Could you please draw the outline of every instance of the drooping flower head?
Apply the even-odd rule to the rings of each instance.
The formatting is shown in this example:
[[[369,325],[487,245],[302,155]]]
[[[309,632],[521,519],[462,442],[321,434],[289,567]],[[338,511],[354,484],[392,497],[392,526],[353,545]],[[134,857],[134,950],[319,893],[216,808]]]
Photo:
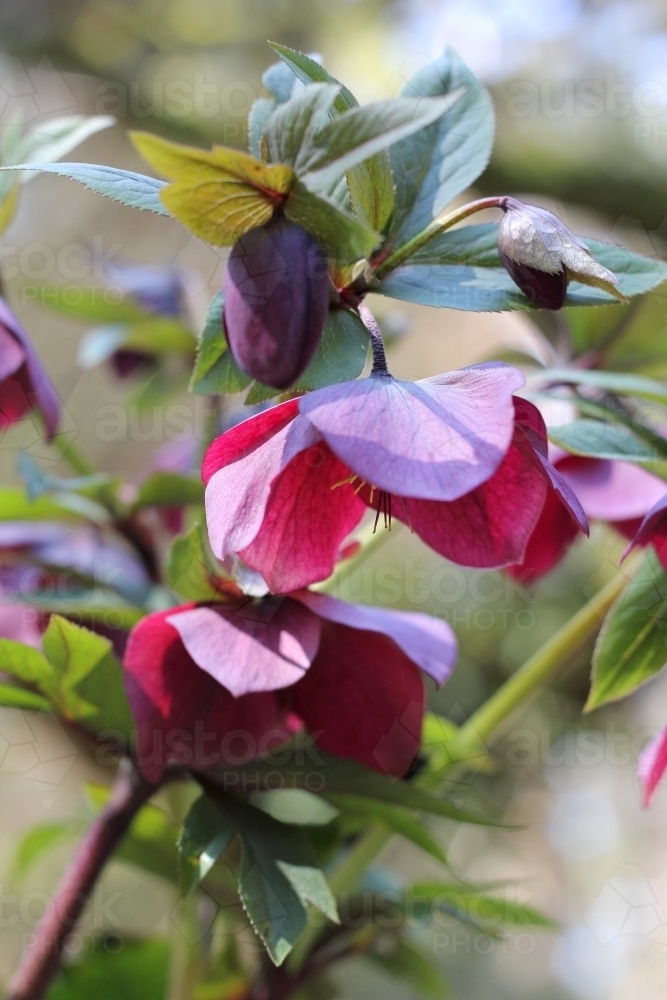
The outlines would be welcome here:
[[[290,728],[305,726],[320,748],[399,777],[406,772],[419,749],[425,691],[418,667],[441,683],[448,677],[456,656],[456,641],[448,625],[425,615],[353,606],[329,596],[302,590],[283,596],[247,597],[230,581],[220,581],[220,602],[204,605],[190,604],[146,616],[131,632],[124,660],[126,688],[137,727],[139,764],[149,779],[157,782],[168,762],[203,767],[246,762],[288,736]]]
[[[241,369],[261,382],[279,388],[285,388],[294,383],[307,367],[320,341],[329,306],[330,283],[325,254],[315,238],[300,227],[280,215],[263,226],[250,230],[238,240],[231,251],[224,277],[224,328],[232,355]]]
[[[211,445],[203,461],[208,531],[214,554],[221,559],[234,552],[264,577],[274,592],[286,592],[326,578],[332,571],[340,545],[369,507],[375,511],[376,523],[390,527],[393,517],[403,522],[437,552],[461,564],[478,567],[497,567],[519,561],[549,492],[559,491],[583,530],[587,530],[586,519],[576,499],[546,459],[546,433],[540,413],[528,402],[512,396],[523,383],[522,373],[502,363],[487,363],[413,383],[398,381],[387,370],[379,335],[374,335],[374,366],[370,377],[321,389],[277,406],[228,430]]]
[[[618,280],[614,274],[597,262],[583,242],[571,232],[557,216],[545,209],[523,203],[510,197],[500,199],[504,214],[498,229],[498,249],[503,264],[511,277],[528,298],[541,309],[558,310],[563,306],[569,281],[574,280],[603,289],[622,301],[626,301],[618,288]]]
[[[51,439],[56,432],[60,416],[60,402],[21,324],[4,300],[0,299],[0,430],[9,426],[34,410],[40,414],[44,423],[47,439]]]
[[[557,449],[550,449],[551,460],[560,475],[580,501],[588,519],[602,521],[612,525],[625,538],[632,539],[646,513],[665,492],[665,483],[641,467],[625,462],[576,456],[565,453]],[[547,499],[535,528],[530,537],[522,562],[508,568],[509,573],[525,582],[530,582],[547,573],[560,562],[578,533],[577,524],[556,494],[551,494]]]

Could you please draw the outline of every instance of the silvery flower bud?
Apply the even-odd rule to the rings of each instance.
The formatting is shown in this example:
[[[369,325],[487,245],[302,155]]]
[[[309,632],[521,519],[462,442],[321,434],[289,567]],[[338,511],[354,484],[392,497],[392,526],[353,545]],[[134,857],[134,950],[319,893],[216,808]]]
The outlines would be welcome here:
[[[569,279],[603,289],[621,301],[626,301],[619,289],[617,277],[593,258],[588,248],[552,212],[506,197],[501,207],[505,211],[498,230],[498,249],[502,262],[511,277],[528,298],[540,308],[555,310],[563,307]]]
[[[280,216],[265,225],[246,232],[234,245],[227,265],[223,286],[225,332],[233,358],[242,370],[264,384],[283,389],[293,384],[308,366],[320,341],[328,310],[330,285],[324,252],[316,240],[303,229]]]

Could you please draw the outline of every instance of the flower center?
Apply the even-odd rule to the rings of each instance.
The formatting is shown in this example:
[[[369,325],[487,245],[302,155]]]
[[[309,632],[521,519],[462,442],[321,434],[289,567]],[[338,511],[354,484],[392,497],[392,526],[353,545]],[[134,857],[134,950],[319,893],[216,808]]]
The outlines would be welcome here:
[[[376,531],[382,515],[385,530],[390,530],[392,525],[392,493],[378,488],[375,484],[370,484],[369,491],[368,504],[371,508],[375,507],[376,513],[373,530],[374,535]],[[359,494],[362,489],[367,486],[367,480],[360,479],[358,475],[352,473],[347,477],[332,485],[331,491],[347,484],[353,486],[355,495]],[[401,502],[405,513],[406,521],[411,532],[414,532],[405,500],[402,496],[397,497]],[[374,499],[377,491],[377,500]]]

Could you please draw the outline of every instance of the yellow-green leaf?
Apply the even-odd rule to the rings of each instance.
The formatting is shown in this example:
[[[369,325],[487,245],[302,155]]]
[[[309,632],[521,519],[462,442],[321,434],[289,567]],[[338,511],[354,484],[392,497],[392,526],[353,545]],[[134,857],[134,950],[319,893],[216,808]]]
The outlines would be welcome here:
[[[268,222],[277,203],[288,193],[295,180],[293,169],[285,164],[263,164],[244,151],[216,145],[209,151],[170,142],[148,133],[133,132],[131,136],[136,148],[153,167],[173,182],[159,192],[164,205],[170,212],[199,237],[214,245],[232,245],[245,231]]]

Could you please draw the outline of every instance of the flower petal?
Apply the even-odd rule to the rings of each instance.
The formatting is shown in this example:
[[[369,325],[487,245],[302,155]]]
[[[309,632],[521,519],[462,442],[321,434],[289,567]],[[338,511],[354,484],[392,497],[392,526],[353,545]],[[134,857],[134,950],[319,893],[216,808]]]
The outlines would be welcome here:
[[[25,352],[15,337],[4,326],[0,325],[0,379],[4,380],[15,373],[26,360]]]
[[[521,561],[527,544],[542,509],[547,493],[547,486],[543,476],[532,461],[518,448],[512,444],[496,473],[486,482],[465,496],[450,503],[409,499],[393,501],[392,514],[411,527],[426,544],[445,557],[463,566],[494,568]]]
[[[522,582],[532,582],[548,572],[560,562],[572,542],[578,534],[579,528],[556,492],[549,491],[541,514],[528,542],[522,561],[507,568],[510,575]]]
[[[236,609],[198,607],[170,614],[166,620],[179,634],[185,648],[196,664],[213,677],[237,698],[251,692],[270,691],[286,687],[301,679],[310,666],[317,652],[320,636],[320,624],[317,618],[301,604],[288,598],[269,598],[247,603]]]
[[[49,440],[55,435],[60,417],[60,401],[28,337],[17,318],[4,300],[0,298],[0,323],[18,342],[25,355],[27,389],[32,399],[30,403],[41,412]],[[6,408],[2,405],[3,413]]]
[[[661,733],[652,739],[640,755],[638,763],[638,777],[642,790],[642,804],[646,808],[650,803],[656,788],[667,766],[667,728]]]
[[[356,474],[385,491],[421,499],[453,500],[470,491],[490,477],[499,466],[512,438],[514,415],[511,392],[525,383],[522,374],[507,365],[491,362],[414,383],[402,382],[386,376],[373,376],[359,381],[331,386],[311,393],[299,400],[299,409],[320,432],[331,448]]]
[[[575,492],[589,518],[608,522],[628,520],[642,516],[665,495],[667,487],[664,482],[641,467],[627,462],[569,456],[558,462],[557,469]]]
[[[130,635],[123,663],[126,690],[137,729],[137,757],[142,771],[149,781],[158,782],[167,764],[171,763],[200,768],[247,762],[266,749],[271,732],[276,730],[279,720],[276,698],[272,693],[249,694],[237,700],[211,676],[199,668],[186,651],[178,633],[165,619],[173,613],[172,609],[147,616],[136,625]]]
[[[376,632],[364,631],[331,622],[323,622],[319,652],[310,670],[292,691],[292,706],[322,749],[341,757],[354,759],[367,766],[394,776],[403,776],[409,769],[419,749],[425,697],[423,684],[418,670],[392,640]]]
[[[392,639],[412,662],[426,672],[440,685],[449,677],[455,663],[457,654],[457,640],[452,630],[446,622],[425,614],[388,610],[361,605],[352,605],[328,595],[304,590],[292,595],[322,618],[359,630],[366,630],[383,634]]]
[[[661,560],[664,564],[663,554],[667,555],[664,544],[667,539],[667,493],[663,493],[663,495],[646,514],[630,543],[623,554],[623,559],[638,545],[646,545],[652,542]]]
[[[289,402],[268,412],[246,421],[221,436],[210,447],[203,464],[203,478],[207,483],[205,495],[206,515],[209,538],[214,554],[222,560],[230,553],[240,552],[253,541],[261,526],[274,480],[299,452],[311,446],[320,437],[311,425],[302,418],[293,419],[297,409]]]
[[[327,578],[333,571],[341,544],[362,518],[367,508],[348,484],[331,489],[350,476],[349,469],[335,456],[324,442],[319,442],[297,455],[273,483],[259,531],[249,545],[240,551],[243,560],[252,568],[261,573],[274,593],[285,593]]]

